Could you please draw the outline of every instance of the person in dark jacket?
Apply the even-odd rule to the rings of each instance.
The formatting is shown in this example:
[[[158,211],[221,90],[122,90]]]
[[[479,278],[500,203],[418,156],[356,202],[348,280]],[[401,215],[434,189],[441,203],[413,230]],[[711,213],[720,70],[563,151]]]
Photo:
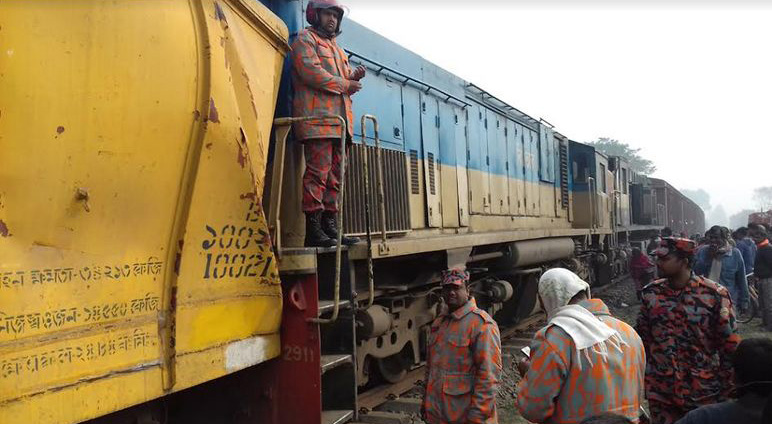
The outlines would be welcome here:
[[[754,277],[759,288],[759,295],[762,317],[765,327],[768,331],[772,331],[772,247],[769,242],[766,228],[760,225],[752,225],[750,228],[750,234],[758,249],[756,255],[754,266]]]
[[[740,227],[732,234],[736,242],[736,246],[741,253],[745,264],[746,274],[749,274],[753,272],[754,268],[755,257],[757,249],[756,245],[749,236],[747,227]]]
[[[690,412],[675,424],[763,424],[762,415],[768,399],[772,392],[772,339],[764,338],[750,338],[742,341],[739,345],[733,357],[733,366],[734,367],[737,398],[716,404],[704,406]]]
[[[734,308],[739,311],[745,311],[749,304],[749,293],[744,262],[740,251],[729,244],[729,231],[721,226],[713,226],[706,233],[708,244],[700,248],[697,253],[694,268],[694,273],[722,285],[728,289]]]

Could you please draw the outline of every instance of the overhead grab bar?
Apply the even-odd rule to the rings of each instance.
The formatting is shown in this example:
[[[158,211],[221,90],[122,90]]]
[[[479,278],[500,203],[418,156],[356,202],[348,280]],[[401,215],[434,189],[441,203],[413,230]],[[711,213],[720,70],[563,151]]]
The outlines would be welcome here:
[[[445,97],[445,103],[451,99],[452,99],[460,104],[463,109],[471,104],[443,90],[416,78],[411,77],[405,74],[378,62],[356,53],[350,50],[344,49],[350,58],[357,58],[359,62],[365,62],[376,67],[375,69],[371,68],[377,74],[379,74],[385,70],[405,80],[400,83],[405,86],[408,82],[412,82],[417,85],[421,86],[425,93],[428,93],[433,90]]]

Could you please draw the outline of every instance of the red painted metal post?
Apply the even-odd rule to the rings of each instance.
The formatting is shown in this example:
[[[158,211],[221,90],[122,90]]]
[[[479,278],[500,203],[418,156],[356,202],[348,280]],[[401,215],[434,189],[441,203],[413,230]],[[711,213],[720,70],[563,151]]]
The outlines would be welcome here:
[[[278,390],[279,422],[283,424],[321,424],[321,414],[320,336],[318,324],[310,323],[308,319],[317,317],[318,308],[317,274],[295,276],[282,276],[283,300],[282,325],[281,330],[282,352],[278,364]]]

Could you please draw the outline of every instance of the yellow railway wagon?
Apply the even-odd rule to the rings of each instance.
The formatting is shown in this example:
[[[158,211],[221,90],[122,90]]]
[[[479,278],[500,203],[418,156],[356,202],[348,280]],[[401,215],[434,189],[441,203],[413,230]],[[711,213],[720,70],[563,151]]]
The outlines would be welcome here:
[[[261,204],[269,137],[288,34],[285,25],[260,3],[244,0],[95,0],[55,1],[0,1],[0,423],[74,423],[175,392],[273,358],[280,352],[281,287]]]

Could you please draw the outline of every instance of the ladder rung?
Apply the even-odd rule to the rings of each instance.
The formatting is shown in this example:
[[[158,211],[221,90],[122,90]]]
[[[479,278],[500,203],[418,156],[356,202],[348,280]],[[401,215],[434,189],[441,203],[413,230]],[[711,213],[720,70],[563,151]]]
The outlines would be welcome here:
[[[334,301],[330,300],[319,300],[318,307],[318,312],[320,315],[328,312],[332,312],[334,305]],[[339,308],[344,308],[349,306],[350,302],[349,300],[339,300]]]
[[[353,410],[328,410],[326,411],[322,411],[322,424],[340,424],[348,422],[353,416]]]
[[[320,363],[321,365],[321,375],[332,369],[344,364],[352,362],[352,356],[347,354],[337,354],[335,355],[322,355]]]

